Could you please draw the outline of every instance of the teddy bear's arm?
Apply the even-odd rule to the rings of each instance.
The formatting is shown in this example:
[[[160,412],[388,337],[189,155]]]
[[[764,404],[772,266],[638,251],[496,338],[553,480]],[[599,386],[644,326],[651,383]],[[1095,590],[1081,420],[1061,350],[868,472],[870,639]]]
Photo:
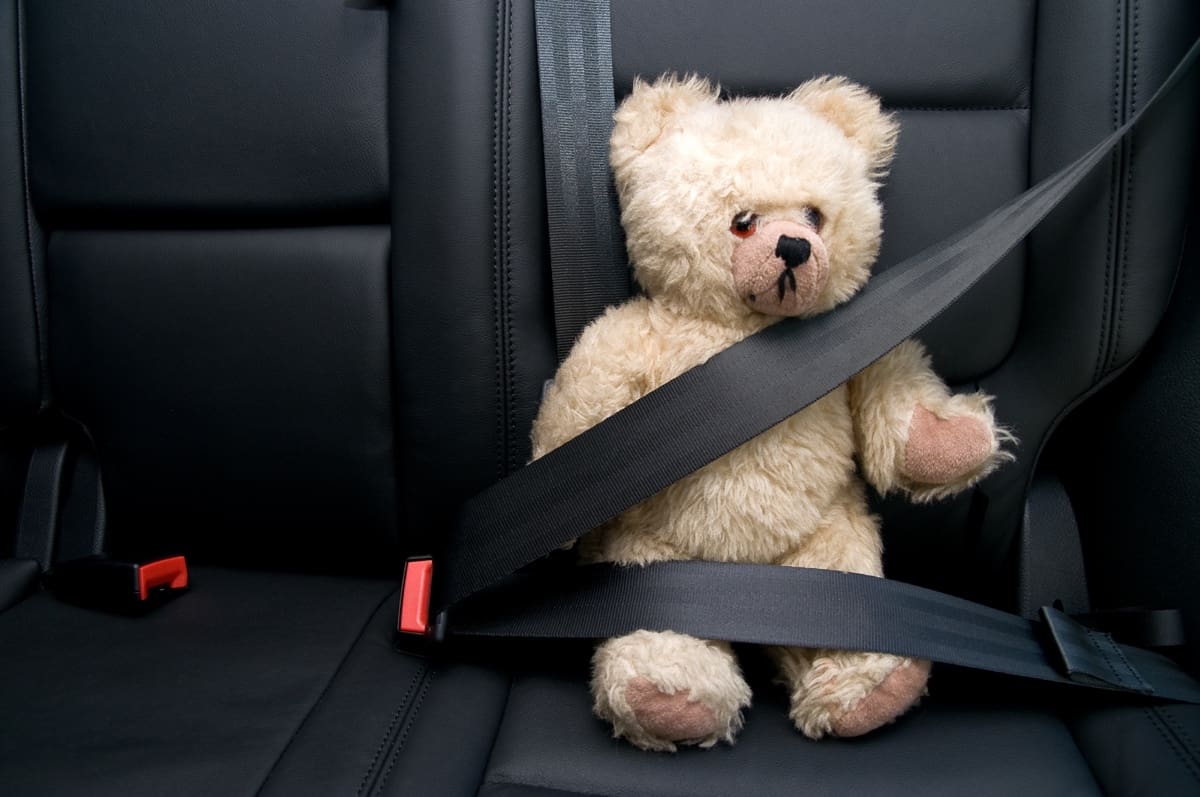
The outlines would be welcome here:
[[[609,310],[585,329],[545,392],[532,431],[532,459],[537,459],[575,437],[639,398],[649,389],[643,367],[649,356],[645,350],[644,321],[637,316],[644,315],[643,298]]]
[[[929,358],[921,344],[909,339],[849,381],[849,401],[854,420],[859,459],[863,475],[882,495],[899,489],[915,502],[940,499],[970,487],[1012,456],[1001,447],[1014,438],[995,423],[990,397],[982,393],[953,395],[931,368]]]

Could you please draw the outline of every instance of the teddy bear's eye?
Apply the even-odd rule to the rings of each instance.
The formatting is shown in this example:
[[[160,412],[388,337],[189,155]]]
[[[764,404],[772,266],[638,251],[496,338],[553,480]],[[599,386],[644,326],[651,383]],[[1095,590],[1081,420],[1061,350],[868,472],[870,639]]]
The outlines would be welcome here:
[[[758,215],[750,211],[743,211],[734,217],[729,231],[736,236],[743,238],[747,238],[753,234],[755,230]]]
[[[817,208],[807,207],[804,212],[806,222],[815,230],[819,232],[824,220],[820,211]]]

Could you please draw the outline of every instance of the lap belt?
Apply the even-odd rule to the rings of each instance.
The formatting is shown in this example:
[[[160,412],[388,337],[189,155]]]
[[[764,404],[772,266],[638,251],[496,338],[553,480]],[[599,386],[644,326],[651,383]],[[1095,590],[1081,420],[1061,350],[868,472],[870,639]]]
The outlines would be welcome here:
[[[610,637],[640,628],[675,629],[706,638],[806,647],[825,647],[892,652],[1052,681],[1066,682],[1200,703],[1200,687],[1162,656],[1116,644],[1107,635],[1086,629],[1050,607],[1036,624],[996,610],[908,585],[857,575],[772,566],[694,562],[663,563],[640,568],[569,568],[564,575],[517,572],[803,409],[917,332],[977,282],[1066,197],[1190,69],[1200,53],[1197,40],[1150,100],[1132,117],[1079,158],[971,226],[874,277],[855,299],[833,312],[808,320],[787,319],[747,338],[673,380],[467,501],[445,542],[430,589],[431,561],[408,563],[401,629],[435,636]],[[558,4],[548,1],[536,3],[539,52],[556,53],[545,41],[563,37],[562,26],[592,24],[609,13],[604,1]],[[422,602],[434,622],[413,609]],[[562,6],[559,14],[544,15],[546,6]],[[575,13],[592,21],[563,22]],[[543,85],[543,105],[554,101]]]
[[[618,636],[638,630],[672,630],[703,638],[753,644],[811,648],[836,648],[890,653],[1063,684],[1094,687],[1187,702],[1200,702],[1200,686],[1163,655],[1117,643],[1109,634],[1087,628],[1056,608],[1044,607],[1038,622],[923,587],[865,575],[807,568],[688,561],[658,563],[640,567],[538,565],[454,606],[446,632],[451,636],[585,639]]]

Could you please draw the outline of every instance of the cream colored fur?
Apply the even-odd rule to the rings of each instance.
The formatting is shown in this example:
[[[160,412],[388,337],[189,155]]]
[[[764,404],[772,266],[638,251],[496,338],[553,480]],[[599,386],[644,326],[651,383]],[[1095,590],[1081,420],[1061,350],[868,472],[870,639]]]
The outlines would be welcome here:
[[[879,248],[881,220],[876,184],[892,155],[898,128],[870,93],[840,78],[817,79],[782,98],[718,101],[715,89],[703,80],[667,77],[653,84],[639,83],[617,112],[611,153],[630,256],[646,295],[609,310],[586,329],[547,390],[533,430],[534,458],[542,456],[649,392],[776,320],[748,309],[734,290],[729,266],[736,239],[729,231],[730,219],[748,209],[768,218],[803,218],[804,208],[817,207],[825,219],[819,232],[829,253],[830,276],[813,313],[826,311],[849,298],[865,283]],[[1007,456],[1000,447],[1008,435],[995,427],[988,396],[951,396],[917,341],[907,341],[844,385],[790,418],[619,516],[579,541],[582,559],[634,565],[681,558],[826,568],[882,576],[880,535],[867,506],[861,475],[882,493],[897,491],[917,501],[935,500],[965,489],[992,471]],[[676,743],[708,745],[734,739],[750,695],[729,646],[666,632],[642,631],[599,645],[594,661],[592,686],[596,713],[612,723],[614,733],[648,750],[674,750]],[[887,722],[921,696],[925,679],[888,677],[915,665],[906,659],[870,653],[781,649],[773,652],[792,698],[792,718],[801,731],[813,739],[838,730],[841,719],[878,715]],[[919,404],[941,419],[965,418],[992,441],[987,454],[942,484],[915,484],[904,470],[914,410]],[[646,678],[664,697],[681,693],[710,709],[714,725],[699,739],[647,733],[627,699],[629,684]],[[883,699],[886,683],[915,682],[894,710]]]

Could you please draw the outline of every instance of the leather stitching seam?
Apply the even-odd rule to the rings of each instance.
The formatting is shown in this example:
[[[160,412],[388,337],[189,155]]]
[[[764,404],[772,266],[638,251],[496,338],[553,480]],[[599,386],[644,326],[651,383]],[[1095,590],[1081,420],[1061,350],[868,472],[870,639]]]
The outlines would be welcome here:
[[[427,672],[420,690],[410,710],[406,716],[402,731],[388,759],[388,764],[379,781],[375,790],[375,794],[381,794],[388,782],[422,706],[431,684],[433,676],[433,672]]]
[[[494,76],[493,143],[493,299],[497,409],[496,427],[496,465],[498,478],[506,475],[512,464],[510,452],[512,431],[511,408],[513,385],[511,266],[511,244],[510,240],[511,132],[509,100],[511,79],[511,3],[506,0],[498,0],[496,7],[496,28]]]
[[[1109,156],[1110,170],[1108,199],[1108,214],[1104,274],[1104,286],[1100,311],[1101,316],[1093,378],[1093,383],[1103,377],[1107,358],[1112,288],[1112,274],[1116,257],[1117,202],[1120,172],[1120,144],[1117,149]],[[1120,124],[1120,101],[1122,89],[1123,12],[1124,0],[1115,3],[1116,8],[1112,103],[1112,125],[1115,130]]]
[[[1122,204],[1122,250],[1119,262],[1120,274],[1120,288],[1116,304],[1116,321],[1114,329],[1109,364],[1109,368],[1115,363],[1119,355],[1122,337],[1124,314],[1129,272],[1129,241],[1133,207],[1134,165],[1134,141],[1137,130],[1130,131],[1125,143],[1124,196]],[[1136,112],[1137,102],[1140,25],[1140,0],[1133,0],[1130,24],[1132,28],[1131,54],[1129,70],[1128,106],[1127,117]]]
[[[506,337],[506,387],[507,399],[506,410],[507,432],[505,436],[505,473],[515,469],[519,464],[514,461],[515,449],[513,442],[518,436],[515,426],[516,414],[512,406],[515,381],[515,339],[513,317],[511,208],[512,204],[511,178],[512,148],[512,78],[513,4],[505,1],[506,12],[504,104],[504,211],[505,313]]]
[[[1143,713],[1149,720],[1167,746],[1174,754],[1177,760],[1182,764],[1184,769],[1196,780],[1200,782],[1200,768],[1187,754],[1186,749],[1181,748],[1181,742],[1166,723],[1158,707],[1151,706],[1143,708]]]
[[[1187,729],[1182,724],[1175,715],[1171,713],[1169,707],[1155,707],[1159,714],[1166,724],[1170,726],[1176,734],[1185,744],[1188,749],[1197,760],[1200,761],[1200,748]]]
[[[24,64],[25,55],[24,26],[24,2],[16,0],[16,46],[18,129],[21,153],[22,186],[24,199],[24,219],[26,254],[30,277],[30,286],[33,300],[35,349],[38,363],[38,394],[40,407],[46,407],[47,359],[43,337],[43,312],[37,265],[35,261],[32,200],[29,173],[29,153],[25,98],[26,78]]]
[[[255,794],[260,795],[275,773],[280,763],[312,716],[325,699],[338,675],[345,666],[351,654],[366,633],[374,617],[385,602],[397,595],[396,591],[391,591],[377,602],[374,608],[369,612],[359,631],[349,645],[338,664],[328,678],[320,694],[296,726],[276,758]]]
[[[371,775],[377,771],[377,765],[392,738],[404,712],[410,704],[410,697],[425,673],[426,667],[422,663],[414,673],[383,734],[368,766],[364,772],[356,794],[361,795],[368,789],[371,779]]]
[[[1187,755],[1190,762],[1189,767],[1200,780],[1200,748],[1186,728],[1167,706],[1155,706],[1151,708],[1179,742],[1182,749]]]
[[[496,28],[494,80],[493,137],[492,147],[493,215],[493,322],[495,353],[496,429],[496,466],[497,478],[504,475],[506,415],[505,406],[503,318],[502,313],[503,299],[502,295],[503,283],[501,274],[504,267],[502,249],[501,182],[500,178],[501,160],[501,104],[499,88],[501,69],[502,8],[504,0],[496,2]]]
[[[1151,689],[1150,685],[1146,683],[1137,670],[1132,666],[1111,636],[1103,632],[1089,631],[1088,636],[1094,649],[1103,657],[1106,666],[1110,672],[1122,686],[1143,691]]]

